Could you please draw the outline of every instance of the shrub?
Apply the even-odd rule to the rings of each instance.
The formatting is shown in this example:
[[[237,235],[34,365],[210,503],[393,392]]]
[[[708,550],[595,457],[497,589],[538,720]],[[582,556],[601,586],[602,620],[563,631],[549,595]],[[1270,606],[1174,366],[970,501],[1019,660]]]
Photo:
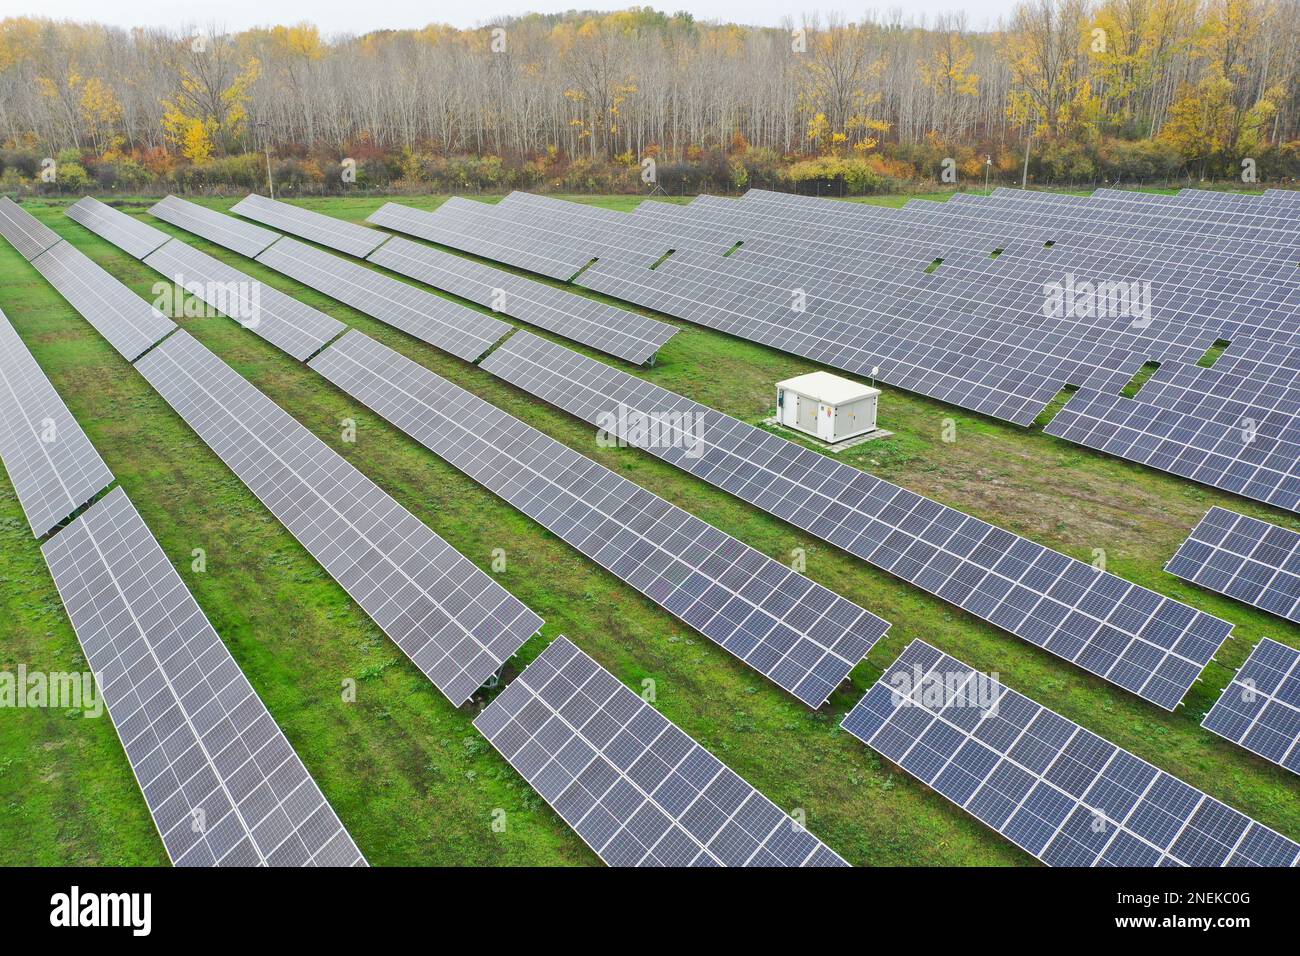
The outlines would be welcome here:
[[[1034,159],[1040,178],[1052,183],[1069,183],[1088,182],[1095,179],[1098,173],[1098,164],[1091,148],[1085,144],[1069,140],[1048,141]]]
[[[276,189],[291,192],[300,192],[309,191],[324,182],[324,174],[314,162],[293,158],[273,161],[273,178]]]
[[[1119,182],[1144,182],[1176,175],[1183,163],[1176,149],[1163,142],[1111,140],[1104,145],[1101,156],[1101,167],[1107,179]]]
[[[84,167],[78,162],[60,162],[57,167],[56,182],[61,190],[78,191],[87,189],[92,184],[92,179]]]
[[[450,181],[448,185],[453,189],[493,189],[503,181],[504,161],[499,157],[491,155],[483,156],[464,156],[452,158],[448,164],[447,175]]]
[[[0,193],[7,194],[25,192],[30,185],[31,181],[28,177],[24,177],[17,167],[11,166],[5,168],[0,175]]]
[[[831,191],[838,186],[842,191],[860,194],[868,194],[886,191],[887,182],[884,176],[872,169],[868,159],[823,156],[794,163],[786,171],[797,192],[811,192],[822,186]]]
[[[733,184],[737,189],[778,187],[786,177],[781,156],[773,149],[762,147],[750,147],[733,160],[733,168],[739,167],[737,173],[733,175]],[[738,174],[743,171],[743,176]]]
[[[31,179],[37,176],[42,156],[34,150],[14,149],[0,150],[0,173],[7,172],[11,169],[24,178]]]

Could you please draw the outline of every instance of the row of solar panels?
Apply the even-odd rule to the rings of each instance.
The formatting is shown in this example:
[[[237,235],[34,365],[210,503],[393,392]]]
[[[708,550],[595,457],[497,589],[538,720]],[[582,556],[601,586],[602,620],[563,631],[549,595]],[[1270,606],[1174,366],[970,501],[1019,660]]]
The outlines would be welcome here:
[[[87,505],[114,482],[114,477],[4,315],[0,312],[0,456],[37,539],[51,534],[41,549],[170,859],[178,865],[364,865],[365,860],[292,747],[181,580],[121,487]]]
[[[478,622],[468,637],[491,638],[486,650],[509,657],[541,622],[511,597],[518,619],[484,601],[496,595],[470,593],[479,582],[493,583],[447,546],[429,547],[430,533],[385,496],[187,334],[175,330],[137,361],[136,367],[402,647],[451,696],[472,694],[492,671],[482,672],[483,649],[450,626]],[[506,714],[513,727],[528,727],[527,747],[551,746],[556,763],[545,780],[569,767],[574,785],[561,813],[607,862],[713,865],[843,865],[843,860],[627,690],[609,693],[619,682],[584,656],[583,678],[596,678],[570,700],[556,701],[554,719],[535,726],[527,722],[533,708]],[[195,633],[190,656],[174,658],[186,692],[206,676],[222,689],[206,669],[218,663],[213,643],[225,652],[214,632],[196,625],[201,612],[158,600],[184,588],[156,545],[149,551],[135,532],[104,546],[116,563],[134,561],[154,578],[124,582],[122,595],[147,590],[149,605],[117,609],[90,569],[79,566],[76,582],[55,570],[83,645],[101,682],[115,682],[119,669],[129,670],[134,680],[146,679],[134,647],[124,650],[119,634],[94,631],[102,622],[129,622],[149,640],[174,642],[168,626],[140,626],[148,611],[164,610],[166,620]],[[888,625],[849,604],[747,548],[734,560],[749,570],[760,560],[759,574],[771,584],[773,569],[782,575],[775,585],[783,597],[817,612],[803,624],[819,640],[853,625],[863,654]],[[195,838],[175,860],[186,863],[302,862],[290,852],[301,839],[284,833],[273,854],[250,859],[248,846],[235,847],[225,815],[220,830],[210,840]],[[134,242],[147,234],[127,224],[115,210],[83,208],[78,217],[97,233],[146,255],[160,245]],[[142,723],[123,730],[123,740],[142,783],[152,780],[159,753],[152,735],[136,747],[136,730],[158,728],[159,712],[149,709]],[[179,707],[166,717],[213,733],[195,746],[231,738],[220,711],[194,715]],[[512,687],[543,689],[536,677],[570,644],[562,638],[538,659]],[[163,833],[182,832],[172,793],[157,785],[166,807],[149,803]],[[787,648],[786,663],[767,662],[774,669],[804,668],[832,681],[825,693],[842,679],[803,662],[804,643]],[[254,797],[266,803],[259,778],[240,781],[259,791],[234,809],[231,821],[248,818]],[[308,807],[295,782],[293,809],[310,809],[311,838],[321,836],[320,807]],[[98,272],[84,282],[106,301],[120,299]],[[112,520],[122,523],[120,489],[84,516],[112,507]],[[671,785],[645,788],[650,767],[666,766]],[[102,331],[120,331],[115,315],[84,316]],[[73,566],[87,547],[57,549],[60,566]],[[336,836],[329,833],[330,847],[319,853],[319,862],[339,862]],[[453,619],[442,615],[429,597],[435,593],[458,611]],[[577,819],[570,806],[578,793],[591,803]],[[134,711],[121,718],[122,705],[109,705],[114,721],[138,719]],[[288,771],[270,763],[275,785],[288,781]],[[201,790],[206,810],[218,810],[218,799]],[[357,338],[383,348],[355,331],[338,344],[356,344]],[[526,773],[523,754],[510,751],[509,758]],[[61,547],[72,544],[71,530],[55,539]],[[255,727],[239,723],[235,731],[253,735]],[[395,562],[389,552],[410,555],[409,562]],[[562,725],[571,739],[554,743]],[[260,824],[270,836],[279,822]],[[514,697],[504,695],[498,706],[507,708]],[[744,547],[730,538],[725,551]],[[197,759],[186,751],[185,770]],[[507,740],[497,735],[493,742],[504,749]],[[194,659],[202,662],[199,670],[187,667]],[[537,697],[552,701],[552,690]],[[565,672],[573,680],[575,664]]]
[[[588,288],[966,407],[1029,425],[1067,384],[1083,386],[1049,432],[1291,510],[1300,507],[1300,424],[1300,331],[1294,321],[1300,298],[1293,265],[1300,238],[1294,212],[1267,232],[1278,241],[1270,262],[1286,263],[1275,275],[1257,275],[1234,258],[1218,273],[1186,252],[1185,229],[1117,235],[1111,209],[1084,218],[1059,206],[1072,197],[1013,196],[908,206],[899,211],[752,191],[741,201],[703,197],[686,206],[644,202],[632,215],[515,193],[496,207],[453,199],[432,214],[388,204],[370,222],[557,278],[574,280]],[[1102,304],[1133,309],[1114,319],[1072,314],[1075,299],[1092,309],[1095,299],[1081,293],[1121,282],[1101,295]],[[1136,399],[1117,394],[1149,359],[1162,365]],[[1044,316],[1045,290],[1055,282],[1061,289],[1063,315]],[[1196,363],[1221,338],[1232,342],[1210,369]],[[1213,234],[1213,223],[1196,222],[1196,229]],[[1224,259],[1218,246],[1202,255]]]
[[[1300,844],[1279,834],[919,639],[912,642],[844,719],[844,729],[967,812],[1050,866],[1295,866],[1300,860]]]
[[[614,840],[610,845],[612,854],[617,860],[626,861],[628,860],[627,853],[629,847],[636,847],[636,845],[641,845],[630,841],[628,838],[628,832],[622,832],[624,833],[619,835],[619,840]],[[592,810],[590,811],[591,816],[583,816],[579,819],[585,819],[589,826],[598,827],[592,832],[604,832],[597,825],[597,821],[602,818]],[[578,799],[580,796],[582,800],[586,800],[586,794],[589,791],[584,790],[573,783],[571,796],[574,799]],[[646,832],[655,832],[658,827],[663,825],[663,821],[657,821],[654,826],[650,826],[650,830]],[[656,804],[655,809],[662,813],[663,805],[661,804]],[[734,834],[728,837],[728,843],[732,842],[736,839]],[[628,801],[624,799],[619,799],[619,805],[624,805]],[[551,773],[555,773],[555,767],[547,763],[547,766],[551,766]],[[575,818],[570,822],[575,822],[575,826],[577,826],[577,822]],[[588,834],[584,833],[584,839],[588,838]],[[649,849],[643,849],[642,853],[643,852],[649,852]],[[555,751],[552,755],[559,752],[557,747]],[[588,814],[588,810],[584,809],[584,814]],[[338,345],[342,346],[344,342],[339,342]],[[538,765],[537,769],[541,769],[542,765]],[[646,817],[646,814],[642,812],[642,817]],[[659,861],[663,861],[663,857],[659,857]],[[555,791],[557,796],[560,791]],[[658,814],[655,814],[656,819],[658,819]],[[562,816],[564,816],[564,813],[562,809]],[[777,830],[780,830],[780,827],[777,827]],[[324,358],[323,354],[320,358]],[[545,750],[545,746],[541,749]],[[551,797],[547,797],[547,799],[551,799]],[[570,819],[566,815],[565,818]],[[763,842],[759,839],[759,843]],[[356,334],[359,336],[359,333],[353,333]],[[642,836],[644,834],[637,834]],[[511,756],[508,753],[507,756]],[[588,842],[591,842],[590,838]],[[689,852],[694,852],[693,850]],[[551,801],[554,803],[554,800]],[[637,824],[640,826],[640,823]],[[551,762],[554,763],[554,761]],[[668,815],[671,816],[671,814]]]
[[[1182,578],[1293,622],[1300,623],[1300,533],[1215,506],[1205,515],[1165,568]]]

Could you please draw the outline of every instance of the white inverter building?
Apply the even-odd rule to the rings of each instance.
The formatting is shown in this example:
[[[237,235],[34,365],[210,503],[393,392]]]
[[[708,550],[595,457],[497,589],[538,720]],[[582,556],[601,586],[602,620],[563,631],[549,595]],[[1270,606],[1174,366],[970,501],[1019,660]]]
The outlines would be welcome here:
[[[823,371],[817,371],[777,383],[777,420],[782,424],[832,444],[876,430],[879,390]]]

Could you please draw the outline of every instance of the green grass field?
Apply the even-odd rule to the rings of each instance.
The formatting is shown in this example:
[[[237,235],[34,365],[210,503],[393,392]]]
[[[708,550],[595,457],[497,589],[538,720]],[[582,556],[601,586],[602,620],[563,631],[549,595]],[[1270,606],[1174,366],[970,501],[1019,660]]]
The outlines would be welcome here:
[[[183,326],[475,562],[488,570],[494,548],[507,551],[501,583],[545,618],[546,626],[514,662],[521,667],[562,632],[636,690],[653,678],[658,708],[781,806],[805,810],[810,828],[854,865],[1026,865],[1031,858],[837,729],[842,715],[910,640],[921,637],[1293,838],[1300,838],[1300,811],[1294,776],[1199,728],[1199,721],[1257,640],[1266,635],[1300,647],[1300,628],[1176,580],[1161,569],[1202,513],[1215,504],[1300,529],[1296,517],[1022,429],[885,387],[879,416],[894,436],[843,453],[855,465],[1084,560],[1105,549],[1109,570],[1234,622],[1237,631],[1178,711],[1170,715],[636,450],[599,448],[594,429],[463,363],[254,263],[150,218],[147,202],[126,200],[120,208],[335,316],[781,561],[805,548],[808,576],[894,622],[892,630],[821,712],[808,709],[272,346],[226,318],[181,319]],[[600,862],[471,727],[476,705],[454,709],[121,357],[8,244],[0,243],[0,305],[95,444],[373,865],[588,865]],[[0,864],[165,864],[167,859],[110,722],[53,710],[0,711]],[[0,484],[0,670],[82,670],[82,653],[7,479]],[[625,369],[753,423],[770,415],[775,381],[815,368],[811,363],[711,331],[675,322],[682,328],[652,369]],[[63,216],[64,202],[30,201],[26,208],[150,301],[157,274]],[[310,208],[361,222],[384,198],[307,199]],[[359,683],[356,703],[343,702],[340,684],[350,677]],[[625,210],[637,199],[576,197]],[[355,444],[340,440],[344,418],[358,422]],[[190,568],[195,548],[207,551],[206,571]],[[946,418],[955,421],[956,442],[940,440]],[[504,833],[491,827],[497,809],[507,812]],[[408,203],[430,209],[442,200],[419,196]]]

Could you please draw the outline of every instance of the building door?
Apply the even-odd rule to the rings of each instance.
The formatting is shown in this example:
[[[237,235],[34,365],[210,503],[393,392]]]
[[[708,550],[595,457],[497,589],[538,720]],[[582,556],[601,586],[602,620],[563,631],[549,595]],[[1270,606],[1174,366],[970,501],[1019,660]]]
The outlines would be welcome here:
[[[820,407],[819,403],[804,396],[797,396],[798,406],[798,427],[802,430],[817,435],[819,425],[818,414]]]

